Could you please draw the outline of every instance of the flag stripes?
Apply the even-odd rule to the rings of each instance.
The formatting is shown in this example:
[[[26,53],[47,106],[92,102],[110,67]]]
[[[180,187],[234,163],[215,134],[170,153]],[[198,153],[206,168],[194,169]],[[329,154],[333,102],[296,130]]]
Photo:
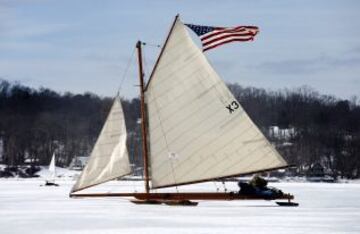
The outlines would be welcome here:
[[[218,47],[218,46],[232,42],[239,42],[252,41],[259,31],[258,27],[254,26],[240,26],[229,28],[220,27],[202,26],[198,25],[186,24],[189,28],[193,30],[200,38],[203,46],[203,51],[206,51],[210,49]]]

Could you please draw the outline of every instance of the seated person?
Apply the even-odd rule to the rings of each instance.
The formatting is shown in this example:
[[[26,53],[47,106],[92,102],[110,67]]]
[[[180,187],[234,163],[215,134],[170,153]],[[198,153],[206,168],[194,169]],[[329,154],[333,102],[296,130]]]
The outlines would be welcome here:
[[[238,184],[239,188],[240,186],[239,194],[248,195],[253,195],[261,197],[265,199],[275,199],[280,197],[284,194],[281,190],[271,187],[267,187],[267,181],[261,177],[257,175],[255,175],[248,183],[240,182]]]

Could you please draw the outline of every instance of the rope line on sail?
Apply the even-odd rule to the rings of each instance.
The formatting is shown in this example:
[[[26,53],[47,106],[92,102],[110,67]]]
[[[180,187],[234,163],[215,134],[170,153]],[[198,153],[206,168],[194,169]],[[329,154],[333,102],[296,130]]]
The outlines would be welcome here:
[[[184,134],[189,131],[191,131],[191,129],[189,129],[185,130],[181,135],[180,133],[180,136]],[[169,142],[166,142],[166,147],[165,147],[161,150],[162,152],[165,148],[169,148],[168,147]],[[180,165],[183,164],[189,157],[187,157],[184,161],[180,162],[179,166]],[[184,174],[186,174],[191,172],[193,170],[191,169]],[[221,112],[217,111],[213,113],[215,115]],[[164,178],[168,176],[168,173],[167,175],[165,175],[161,178]],[[189,143],[193,141],[195,139],[191,139],[189,142]],[[190,144],[187,144],[183,147],[185,148]],[[206,132],[205,132],[200,135],[206,135]],[[193,169],[194,168],[198,165],[193,165]],[[201,123],[202,122],[198,123],[200,125]],[[212,129],[211,127],[210,130]],[[198,109],[197,111],[199,111]],[[172,143],[171,141],[170,143]],[[217,164],[216,162],[215,164]],[[209,169],[211,169],[210,167]],[[181,176],[183,176],[182,174]]]
[[[168,142],[164,129],[161,118],[160,117],[159,107],[157,102],[156,99],[154,101],[156,110],[159,123],[161,127],[161,131],[165,142],[168,153],[170,153],[169,145]],[[176,184],[176,180],[174,166],[171,160],[172,159],[169,159],[171,167],[173,179]],[[178,190],[178,186],[175,186],[176,191],[179,192]]]
[[[203,122],[201,121],[200,121],[196,123],[195,126],[189,129],[184,130],[178,137],[179,137],[185,134],[190,131],[193,131],[194,127],[199,125]],[[186,143],[182,149],[183,150],[192,142],[196,139],[189,139],[187,143]],[[210,131],[211,131],[213,127],[212,125],[211,127],[207,129],[208,130],[203,132],[199,135],[207,135],[209,130]],[[189,158],[194,155],[194,154],[202,149],[202,147],[200,147],[191,154],[188,158]],[[211,144],[218,139],[212,139],[205,145],[209,145]],[[213,117],[217,114],[221,112],[217,110],[210,115]],[[196,112],[201,111],[201,108],[200,110],[196,110],[195,112],[190,113],[190,116],[195,114]],[[227,132],[224,131],[220,136],[220,137]],[[164,149],[163,147],[158,153],[162,152]],[[213,101],[211,98],[209,103],[210,103]],[[178,138],[176,138],[172,141],[174,141]],[[181,164],[180,162],[179,166]],[[207,104],[206,106],[208,106]],[[172,143],[171,141],[170,143]]]
[[[201,162],[198,163],[193,165],[193,167],[188,170],[181,175],[180,174],[180,178],[185,175],[189,173],[194,170],[194,168],[198,167],[201,163]],[[233,164],[226,168],[221,171],[223,172],[228,170],[232,167],[241,163],[241,162],[246,159],[242,159],[238,160]],[[239,137],[244,134],[254,126],[249,126],[246,130],[237,135],[233,140],[234,141]],[[180,163],[179,165],[183,164],[185,161],[198,151],[202,149],[200,148],[191,153],[193,154],[189,156],[183,161],[181,162]],[[249,151],[247,155],[251,155],[254,151],[255,152],[260,149],[258,147],[257,149]],[[215,153],[223,148],[224,148],[228,145],[226,144],[219,148],[217,151],[213,152],[214,153]],[[265,158],[269,152],[269,149],[268,152],[264,155],[266,156],[260,157],[261,158],[257,161],[260,161]],[[211,144],[212,141],[217,139],[212,139],[207,145]],[[162,177],[165,178],[170,174],[167,174]],[[249,168],[253,165],[249,165],[245,168]],[[208,170],[212,169],[210,168],[209,168],[202,173],[204,173]],[[256,138],[256,136],[255,135],[252,139]],[[229,145],[232,142],[228,142]]]
[[[135,47],[134,47],[130,58],[128,59],[123,75],[121,79],[120,84],[117,91],[117,96],[119,96],[121,92],[121,89],[126,77],[127,77],[128,72],[130,67],[133,62],[135,55],[134,57],[136,49]]]

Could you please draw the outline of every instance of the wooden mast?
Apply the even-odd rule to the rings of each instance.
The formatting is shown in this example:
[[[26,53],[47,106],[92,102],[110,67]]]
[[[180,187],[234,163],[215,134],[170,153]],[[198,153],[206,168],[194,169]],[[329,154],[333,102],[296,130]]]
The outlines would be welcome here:
[[[142,138],[143,146],[142,144],[143,152],[143,158],[144,162],[143,168],[144,166],[145,189],[146,193],[149,193],[150,188],[149,187],[149,180],[148,159],[148,154],[147,137],[146,120],[145,115],[145,111],[144,90],[144,76],[142,60],[142,53],[141,46],[142,42],[138,41],[136,45],[138,58],[139,79],[140,87],[140,93],[141,113]]]
[[[141,49],[142,42],[139,40],[136,45],[137,50],[138,62],[139,77],[140,87],[141,117],[142,133],[142,140],[143,144],[142,146],[143,150],[142,155],[143,153],[143,159],[145,186],[145,190],[147,194],[148,194],[150,190],[149,181],[149,164],[147,135],[146,116],[146,110],[144,98],[144,93],[151,79],[161,57],[163,53],[165,47],[173,29],[178,18],[179,18],[179,14],[177,14],[171,27],[163,47],[158,58],[150,76],[149,80],[146,86],[145,87],[144,80],[144,76],[143,67],[142,60],[143,62],[142,55],[142,47]]]

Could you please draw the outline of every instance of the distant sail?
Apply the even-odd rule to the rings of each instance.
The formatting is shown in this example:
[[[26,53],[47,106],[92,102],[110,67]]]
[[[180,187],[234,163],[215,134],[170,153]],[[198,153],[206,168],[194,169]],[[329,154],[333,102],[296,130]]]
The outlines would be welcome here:
[[[50,178],[53,180],[54,180],[56,176],[56,172],[55,157],[55,153],[53,153],[51,161],[49,165]]]
[[[164,48],[163,53],[154,71],[145,93],[149,121],[149,144],[152,188],[158,188],[198,182],[219,178],[244,174],[283,167],[287,165],[286,163],[251,120],[238,102],[211,66],[203,54],[191,39],[183,23],[178,19],[175,23],[174,27]]]
[[[98,184],[100,184],[128,174],[131,172],[128,153],[126,145],[126,141],[127,135],[123,111],[119,97],[116,97],[106,121],[94,147],[89,160],[82,173],[72,189],[72,193]]]

